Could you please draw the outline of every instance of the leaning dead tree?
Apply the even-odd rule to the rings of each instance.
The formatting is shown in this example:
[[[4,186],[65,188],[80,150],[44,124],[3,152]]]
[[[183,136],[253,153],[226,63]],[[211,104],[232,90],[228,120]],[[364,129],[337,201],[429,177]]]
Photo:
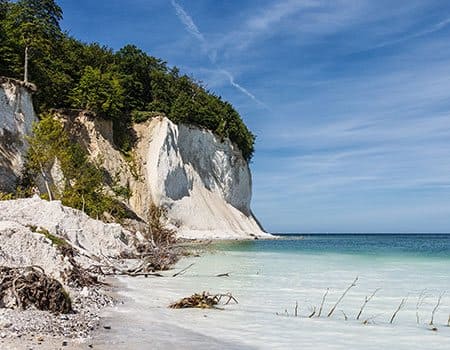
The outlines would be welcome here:
[[[432,311],[431,318],[429,325],[432,326],[434,325],[434,320],[435,314],[439,307],[441,303],[442,298],[445,293],[446,292],[442,292],[439,296],[436,304]]]
[[[426,289],[423,289],[418,297],[416,304],[416,322],[418,326],[420,322],[419,310],[421,306],[425,303],[425,299],[427,298]]]
[[[315,306],[311,308],[310,307],[311,312],[308,316],[308,318],[312,318],[316,313],[316,306]]]
[[[368,302],[370,302],[370,301],[380,289],[379,288],[375,290],[370,296],[366,296],[363,305],[362,305],[358,314],[356,318],[356,320],[359,320],[362,314],[362,313]]]
[[[396,310],[392,316],[390,320],[390,324],[392,324],[393,323],[395,318],[401,309],[403,309],[406,304],[407,300],[407,298],[403,298],[400,303]]]
[[[178,272],[172,275],[172,277],[176,277],[182,275],[190,268],[195,264],[193,263],[191,263],[191,264],[184,268]]]
[[[343,299],[347,293],[348,293],[350,289],[356,286],[356,282],[358,281],[358,277],[355,278],[355,279],[350,285],[343,293],[341,296],[334,305],[328,314],[327,317],[330,317],[334,312],[336,308]]]
[[[320,317],[322,312],[325,301],[327,296],[329,292],[329,288],[327,288],[327,289],[322,298],[322,299],[319,310],[317,316],[318,317]]]

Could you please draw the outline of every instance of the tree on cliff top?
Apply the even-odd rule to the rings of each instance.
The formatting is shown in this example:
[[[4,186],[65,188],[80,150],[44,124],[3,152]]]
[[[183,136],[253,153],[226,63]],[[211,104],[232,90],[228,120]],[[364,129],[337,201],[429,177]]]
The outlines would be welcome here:
[[[20,0],[6,13],[5,25],[6,29],[19,45],[23,47],[24,51],[24,80],[28,82],[28,63],[30,50],[43,54],[47,54],[52,48],[52,43],[60,38],[62,34],[59,26],[59,22],[62,18],[62,9],[52,0]]]
[[[210,130],[223,139],[228,138],[237,145],[246,160],[250,160],[253,154],[255,137],[247,128],[238,112],[228,103],[204,87],[202,83],[186,75],[182,75],[176,67],[169,68],[163,60],[151,56],[133,45],[126,45],[116,53],[110,48],[97,43],[87,44],[81,42],[61,31],[59,23],[62,17],[62,10],[54,0],[19,0],[15,2],[0,0],[0,74],[17,78],[23,77],[32,80],[39,88],[33,99],[37,112],[45,112],[54,108],[76,108],[91,109],[104,117],[113,119],[115,144],[126,154],[130,149],[133,141],[131,129],[134,115],[142,116],[134,121],[144,121],[146,116],[163,113],[174,122],[191,124]],[[31,59],[24,57],[30,55]]]

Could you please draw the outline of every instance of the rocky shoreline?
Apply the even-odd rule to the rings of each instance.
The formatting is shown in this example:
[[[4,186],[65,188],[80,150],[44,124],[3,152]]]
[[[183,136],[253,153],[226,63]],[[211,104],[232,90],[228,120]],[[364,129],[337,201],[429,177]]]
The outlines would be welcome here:
[[[131,231],[118,224],[109,224],[89,217],[81,211],[64,206],[58,201],[45,201],[36,196],[32,198],[0,201],[0,280],[0,349],[85,349],[94,348],[93,337],[97,331],[110,329],[107,324],[103,324],[100,315],[104,309],[124,302],[117,295],[118,281],[115,276],[123,275],[148,277],[152,275],[161,276],[158,271],[169,269],[182,255],[190,251],[192,256],[198,256],[195,247],[209,246],[210,241],[178,241],[177,245],[156,245],[147,232],[138,231],[139,223],[135,223]],[[70,313],[53,313],[44,308],[39,309],[44,303],[36,303],[34,299],[24,295],[21,287],[13,286],[17,279],[3,284],[5,277],[1,272],[5,270],[14,269],[23,272],[24,276],[21,281],[26,284],[27,279],[26,272],[40,270],[36,274],[56,283],[70,298],[71,302]],[[29,286],[35,295],[46,295],[45,285],[41,286],[36,282],[31,281]],[[161,228],[161,232],[173,235],[173,231]]]
[[[110,287],[96,287],[92,288],[84,288],[80,291],[71,291],[74,312],[69,314],[54,314],[50,312],[30,309],[26,310],[0,309],[0,349],[20,348],[35,349],[33,348],[46,349],[51,349],[68,346],[75,347],[87,346],[91,349],[93,346],[90,341],[93,334],[100,324],[100,320],[99,313],[103,308],[115,305],[117,302],[113,295]]]
[[[89,217],[82,212],[62,205],[58,200],[50,202],[34,197],[20,200],[0,201],[0,264],[3,272],[13,270],[17,273],[23,272],[22,281],[25,286],[18,287],[17,276],[12,283],[0,274],[0,349],[27,349],[92,348],[91,337],[100,326],[100,312],[105,308],[119,303],[115,290],[117,283],[113,275],[136,270],[151,273],[158,268],[142,259],[142,248],[167,253],[170,249],[151,245],[140,231],[131,232],[117,224],[107,224]],[[39,280],[31,280],[26,272],[40,276],[60,286],[70,299],[71,304],[69,313],[50,312],[41,305],[47,305],[49,296]],[[31,288],[34,294],[41,298],[46,298],[44,302],[22,295],[25,287]]]

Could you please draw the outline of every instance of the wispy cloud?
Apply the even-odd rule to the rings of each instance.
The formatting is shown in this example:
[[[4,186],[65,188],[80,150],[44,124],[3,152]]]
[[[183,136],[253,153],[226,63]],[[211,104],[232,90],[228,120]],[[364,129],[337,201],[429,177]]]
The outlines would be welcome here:
[[[225,75],[226,75],[229,80],[230,84],[249,97],[264,108],[268,108],[268,106],[258,99],[250,92],[245,88],[239,84],[235,82],[234,78],[229,71],[222,69],[221,72]]]
[[[191,17],[176,1],[172,0],[171,3],[175,10],[178,17],[185,26],[190,33],[203,43],[206,43],[205,39],[202,33],[201,33]]]
[[[248,19],[246,23],[246,27],[251,30],[258,31],[262,31],[267,30],[271,28],[286,17],[295,15],[298,11],[310,8],[319,7],[321,2],[307,0],[303,1],[295,0],[284,1],[276,2],[266,8],[256,12],[255,14]]]
[[[371,49],[376,49],[390,46],[398,44],[414,39],[429,35],[439,31],[445,28],[450,25],[450,18],[441,21],[437,23],[432,25],[429,27],[407,35],[399,37],[395,39],[380,43],[370,48]]]
[[[197,26],[192,18],[184,9],[181,5],[174,0],[171,0],[171,3],[175,10],[176,14],[180,20],[184,25],[188,32],[199,40],[207,54],[208,58],[214,65],[216,62],[217,53],[216,50],[212,49],[202,33]],[[236,82],[234,77],[228,70],[218,67],[217,69],[226,76],[230,84],[235,88],[250,98],[262,107],[267,108],[267,105],[263,103],[263,102],[256,98],[254,94],[240,84]]]

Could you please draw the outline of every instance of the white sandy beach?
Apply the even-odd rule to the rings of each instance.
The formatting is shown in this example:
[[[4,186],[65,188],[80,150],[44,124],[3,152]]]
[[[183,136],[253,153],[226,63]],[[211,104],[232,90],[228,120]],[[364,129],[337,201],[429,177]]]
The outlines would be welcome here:
[[[182,276],[162,278],[121,278],[120,282],[127,286],[119,292],[125,299],[125,304],[105,311],[104,325],[112,326],[110,330],[102,329],[93,340],[97,349],[274,349],[312,348],[319,349],[371,349],[390,348],[402,350],[421,349],[448,349],[450,338],[450,328],[446,326],[449,310],[448,298],[444,298],[435,320],[438,331],[431,331],[427,324],[439,292],[450,288],[447,276],[449,262],[421,260],[382,259],[335,254],[328,254],[324,264],[324,256],[319,254],[292,254],[233,252],[221,253],[182,260],[177,267],[181,268],[194,261],[195,265]],[[227,305],[224,310],[201,310],[195,309],[173,310],[166,307],[180,298],[204,290],[215,292],[231,292],[239,301],[239,305]],[[356,275],[360,277],[357,287],[351,290],[332,317],[308,318],[313,305],[319,305],[325,288],[331,288],[324,307],[327,312]],[[365,297],[376,288],[381,288],[380,292],[366,308],[360,321],[356,321],[355,317]],[[429,297],[419,311],[420,325],[416,324],[416,303],[418,294],[424,287],[428,288]],[[406,307],[400,311],[393,324],[389,324],[389,319],[403,297],[408,297]],[[293,317],[295,301],[299,302],[299,317]],[[213,277],[219,273],[230,272],[230,277]],[[362,320],[368,319],[369,325],[363,325]],[[344,321],[344,312],[349,319]]]

